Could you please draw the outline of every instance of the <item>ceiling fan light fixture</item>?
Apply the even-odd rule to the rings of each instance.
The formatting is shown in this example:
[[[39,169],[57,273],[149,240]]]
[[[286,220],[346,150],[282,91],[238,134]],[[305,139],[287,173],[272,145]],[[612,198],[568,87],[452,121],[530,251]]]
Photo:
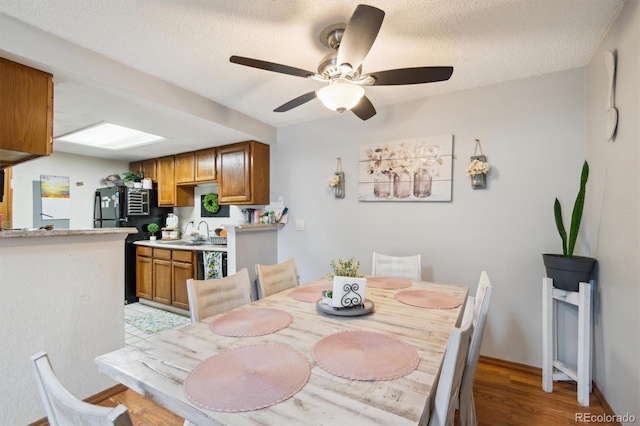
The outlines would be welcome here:
[[[317,96],[327,108],[337,111],[341,113],[356,106],[365,93],[364,87],[351,83],[344,79],[336,79],[326,86],[322,88],[317,92]]]

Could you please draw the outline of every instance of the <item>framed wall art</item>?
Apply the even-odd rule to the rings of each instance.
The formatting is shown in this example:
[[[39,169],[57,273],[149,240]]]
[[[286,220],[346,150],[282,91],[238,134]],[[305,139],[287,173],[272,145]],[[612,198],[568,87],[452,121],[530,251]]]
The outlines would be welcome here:
[[[451,201],[452,193],[453,135],[440,136],[401,140],[381,143],[369,143],[361,144],[359,148],[358,187],[358,200],[363,201]]]

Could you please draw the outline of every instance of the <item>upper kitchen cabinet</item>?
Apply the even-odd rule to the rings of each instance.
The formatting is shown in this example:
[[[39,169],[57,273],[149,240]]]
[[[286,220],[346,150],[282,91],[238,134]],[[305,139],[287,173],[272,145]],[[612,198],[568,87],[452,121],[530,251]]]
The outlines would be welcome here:
[[[52,75],[5,59],[0,58],[0,165],[1,169],[42,156],[49,156],[52,150],[53,92]]]
[[[270,203],[270,186],[269,182],[270,172],[269,163],[270,155],[269,146],[255,141],[248,141],[217,148],[218,186],[218,199],[220,204],[247,204],[251,205],[266,204]]]
[[[210,148],[202,150],[175,155],[175,173],[177,185],[196,185],[202,183],[216,182],[216,148]]]
[[[195,179],[197,183],[213,182],[216,181],[216,148],[210,148],[208,149],[200,150],[195,152]]]
[[[154,158],[149,160],[139,161],[130,163],[129,170],[136,173],[141,174],[143,178],[148,178],[157,183],[156,161]]]
[[[158,195],[158,205],[162,207],[194,206],[194,190],[193,186],[180,186],[176,185],[176,169],[174,156],[169,156],[156,159],[157,169]]]
[[[194,152],[189,152],[175,155],[175,183],[179,185],[184,184],[189,184],[193,185],[195,180],[195,156]]]

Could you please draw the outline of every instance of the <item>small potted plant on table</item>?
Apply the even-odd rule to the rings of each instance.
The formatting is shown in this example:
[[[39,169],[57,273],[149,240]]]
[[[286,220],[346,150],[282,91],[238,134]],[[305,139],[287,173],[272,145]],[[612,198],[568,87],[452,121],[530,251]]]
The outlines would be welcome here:
[[[351,308],[362,307],[365,299],[366,279],[363,275],[358,273],[360,261],[352,257],[352,258],[344,260],[339,258],[336,260],[331,260],[330,264],[333,269],[333,274],[328,274],[327,277],[333,280],[333,289],[331,297],[331,305],[335,308]]]
[[[150,223],[147,227],[147,231],[151,233],[150,240],[154,241],[156,238],[155,233],[159,230],[159,226],[158,225],[154,223]]]

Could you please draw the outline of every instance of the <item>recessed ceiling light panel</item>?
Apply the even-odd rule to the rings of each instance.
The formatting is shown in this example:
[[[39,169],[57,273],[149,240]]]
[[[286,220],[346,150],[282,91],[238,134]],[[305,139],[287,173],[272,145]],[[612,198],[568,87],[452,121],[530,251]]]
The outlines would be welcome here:
[[[55,138],[54,140],[84,145],[99,148],[114,150],[122,150],[142,145],[158,142],[166,138],[159,136],[116,125],[104,122]]]

